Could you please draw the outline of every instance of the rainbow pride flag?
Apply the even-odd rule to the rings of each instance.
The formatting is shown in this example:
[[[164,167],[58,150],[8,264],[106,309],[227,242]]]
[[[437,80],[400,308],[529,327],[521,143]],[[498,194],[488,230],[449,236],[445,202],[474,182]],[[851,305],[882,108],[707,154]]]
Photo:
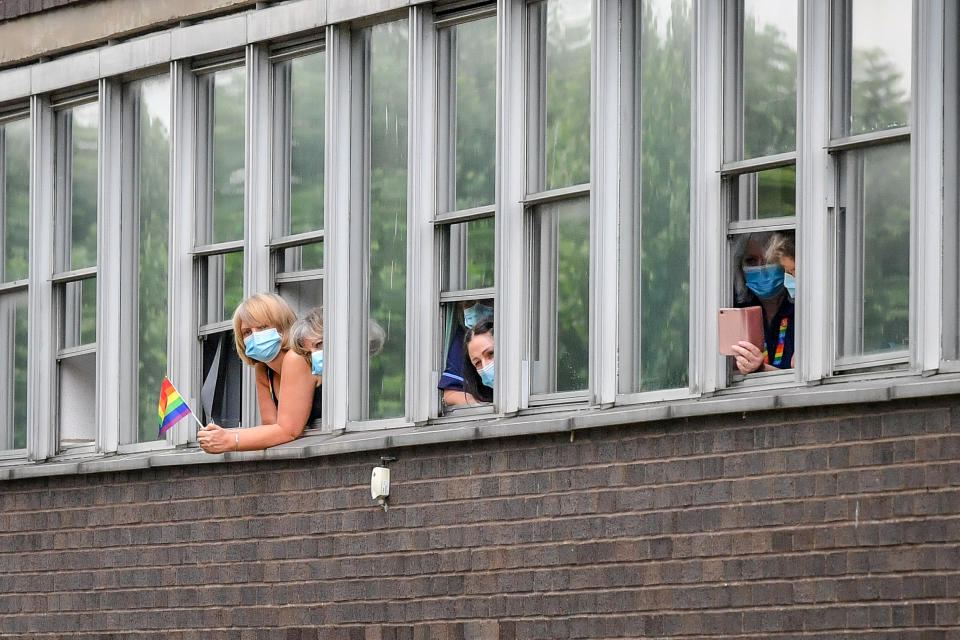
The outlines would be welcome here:
[[[165,432],[181,419],[191,412],[189,408],[169,379],[165,377],[162,383],[158,407],[159,425],[158,437],[162,436]]]

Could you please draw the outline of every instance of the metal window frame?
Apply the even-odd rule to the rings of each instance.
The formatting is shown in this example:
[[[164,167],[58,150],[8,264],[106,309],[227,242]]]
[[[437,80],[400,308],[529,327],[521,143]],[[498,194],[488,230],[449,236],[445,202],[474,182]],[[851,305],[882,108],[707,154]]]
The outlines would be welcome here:
[[[8,299],[21,295],[26,296],[29,314],[29,274],[27,279],[1,282],[0,287],[0,339],[3,345],[3,351],[0,355],[0,378],[5,392],[0,395],[0,418],[8,428],[6,432],[7,441],[0,443],[0,460],[21,460],[27,458],[29,449],[26,445],[18,450],[12,447],[14,432],[14,406],[9,391],[13,385],[15,370],[14,359],[8,355],[14,353],[15,316],[7,306]],[[5,270],[6,260],[6,223],[7,219],[6,200],[6,148],[6,131],[4,127],[14,122],[27,121],[27,125],[31,127],[29,106],[6,111],[0,118],[0,229],[4,230],[0,238],[0,271]],[[30,150],[28,146],[28,166],[30,163]],[[29,422],[23,428],[29,433]]]
[[[445,406],[438,388],[439,381],[446,364],[447,348],[445,331],[446,307],[460,301],[483,299],[496,299],[496,287],[466,289],[453,282],[444,287],[444,273],[452,269],[451,261],[457,260],[462,263],[466,238],[463,234],[455,234],[453,226],[479,220],[494,219],[495,264],[497,215],[496,192],[490,204],[461,209],[448,205],[452,201],[450,186],[456,182],[456,68],[454,34],[443,33],[462,25],[485,19],[497,20],[497,8],[495,2],[473,3],[465,9],[445,12],[442,18],[433,22],[434,55],[425,71],[429,72],[435,85],[435,120],[432,124],[436,139],[432,172],[433,193],[429,195],[431,205],[424,208],[430,213],[424,227],[431,236],[435,280],[430,283],[430,290],[435,292],[424,311],[424,317],[431,319],[429,363],[430,379],[421,381],[424,391],[421,403],[426,406],[429,419],[445,421],[466,416],[488,416],[498,411],[494,403],[471,407]],[[494,172],[496,176],[496,157],[494,153]],[[495,123],[495,137],[500,136]]]
[[[726,230],[721,260],[717,265],[722,281],[719,301],[724,306],[731,303],[729,294],[733,289],[733,278],[730,269],[733,259],[729,239],[735,236],[751,233],[781,230],[793,231],[797,238],[797,228],[804,219],[799,208],[801,184],[801,177],[798,168],[795,186],[795,204],[797,215],[772,218],[738,218],[733,205],[741,203],[737,191],[750,190],[756,192],[758,175],[763,171],[798,165],[803,127],[800,108],[804,98],[803,76],[804,46],[804,0],[798,0],[796,17],[798,29],[795,125],[796,137],[793,151],[744,158],[744,22],[746,15],[744,0],[725,0],[722,11],[723,49],[723,73],[722,112],[723,126],[722,161],[719,167],[721,194],[722,223]],[[726,388],[770,384],[770,378],[801,381],[799,366],[780,372],[759,372],[743,376],[731,367],[726,357],[719,356],[718,388]],[[795,332],[796,354],[802,351],[802,334]],[[716,317],[718,307],[706,311]],[[745,186],[739,183],[740,177],[749,181]]]
[[[430,184],[430,139],[430,128],[426,125],[420,132],[429,144],[423,144],[408,132],[432,120],[418,101],[417,90],[429,100],[434,86],[424,67],[430,68],[423,55],[432,58],[434,44],[431,39],[432,19],[422,7],[410,7],[405,10],[369,17],[345,25],[339,43],[335,71],[347,72],[350,106],[347,113],[342,112],[342,102],[331,115],[347,118],[349,137],[346,141],[347,155],[350,159],[347,178],[350,214],[346,229],[336,228],[336,236],[345,238],[348,255],[342,257],[338,250],[332,267],[338,274],[347,272],[347,292],[338,286],[336,299],[349,313],[338,321],[346,336],[347,394],[343,429],[362,430],[407,426],[428,419],[417,394],[423,394],[422,384],[425,347],[429,342],[418,335],[410,321],[412,311],[421,307],[419,287],[423,284],[425,266],[419,263],[423,242],[418,215],[423,215],[424,184]],[[402,416],[371,420],[368,413],[369,391],[369,257],[370,131],[370,55],[365,29],[404,19],[407,23],[408,34],[407,97],[407,223],[405,312],[407,316],[405,340],[404,391],[404,410]],[[344,352],[338,349],[335,359]],[[327,357],[325,340],[325,369]]]
[[[599,276],[614,275],[609,258],[601,264],[597,260],[601,246],[617,256],[616,241],[611,246],[609,233],[601,235],[598,205],[595,192],[597,164],[603,144],[611,142],[599,135],[606,123],[598,118],[598,64],[607,62],[610,51],[598,52],[599,21],[604,19],[603,32],[619,34],[619,8],[614,0],[591,0],[590,45],[590,151],[589,182],[552,189],[546,187],[544,148],[547,104],[546,85],[546,35],[549,0],[527,0],[522,9],[523,45],[521,58],[525,82],[522,94],[524,110],[511,112],[512,117],[524,120],[523,156],[525,180],[522,193],[524,257],[512,270],[524,274],[523,319],[522,384],[520,409],[553,405],[560,398],[592,404],[597,401],[598,368],[603,367],[606,386],[604,392],[610,403],[615,396],[616,359],[603,363],[603,357],[616,350],[616,327],[609,335],[600,333],[597,326],[598,317],[608,317],[608,324],[617,322],[616,313],[611,307],[611,286],[615,292],[616,282],[600,283]],[[534,285],[534,274],[545,266],[532,261],[542,240],[535,238],[536,218],[540,205],[580,199],[588,199],[590,238],[588,288],[591,294],[587,305],[589,317],[587,383],[585,389],[569,392],[533,392],[534,364],[532,353],[535,325],[543,330],[545,316],[554,320],[547,328],[547,351],[553,354],[547,364],[547,376],[552,378],[556,367],[556,296],[548,296],[546,308],[533,318],[535,289],[543,289],[542,277]],[[609,182],[602,203],[610,202],[615,216],[617,193],[609,194]],[[531,15],[536,4],[542,6],[539,26],[534,24]],[[546,264],[547,271],[556,277],[556,265]],[[616,104],[617,83],[615,79],[611,97]],[[545,232],[555,238],[558,231],[554,220],[554,228]],[[603,296],[596,289],[606,284]]]
[[[850,136],[845,128],[850,107],[852,0],[832,0],[830,7],[830,128],[824,146],[831,155],[829,172],[833,181],[830,187],[831,230],[836,238],[839,231],[840,174],[844,152],[907,141],[910,147],[909,240],[909,347],[906,351],[862,356],[842,356],[838,342],[833,343],[826,376],[872,369],[877,366],[908,367],[913,373],[930,372],[942,367],[941,337],[944,327],[943,264],[939,252],[921,251],[922,247],[942,247],[946,224],[944,204],[945,115],[944,75],[950,64],[946,61],[945,22],[947,7],[943,0],[912,1],[911,92],[910,123],[906,126]],[[834,291],[831,316],[838,319],[845,307]],[[832,340],[839,341],[841,337],[835,329]],[[833,261],[840,259],[834,247]]]
[[[49,422],[39,423],[48,425],[37,439],[42,441],[47,436],[44,449],[30,452],[38,459],[100,452],[107,453],[116,451],[116,429],[107,428],[107,416],[117,418],[111,412],[112,407],[104,405],[107,389],[104,383],[103,368],[111,365],[102,348],[102,335],[113,328],[109,314],[102,312],[104,303],[117,300],[99,276],[101,266],[115,258],[110,241],[112,233],[109,208],[113,203],[105,198],[107,188],[115,184],[113,175],[108,175],[108,150],[116,140],[107,127],[115,114],[112,107],[116,99],[111,84],[102,79],[95,87],[88,86],[51,97],[38,109],[45,113],[36,119],[51,127],[43,138],[39,152],[49,155],[49,164],[38,171],[48,183],[41,187],[47,192],[40,196],[49,207],[45,212],[56,231],[35,252],[42,255],[45,265],[38,274],[47,274],[49,305],[44,310],[50,314],[49,334],[41,329],[39,338],[48,343],[43,351],[51,356],[49,360],[37,362],[37,368],[43,367],[46,371],[44,387],[33,386],[39,397],[47,396]],[[69,151],[57,120],[57,112],[92,103],[98,103],[98,143],[96,187],[97,225],[97,258],[93,267],[69,268],[70,241],[60,202],[71,178],[62,174]],[[61,380],[59,371],[60,361],[91,354],[95,354],[93,389],[94,413],[90,427],[93,437],[91,444],[62,448],[59,433]],[[94,342],[66,348],[60,345],[59,337],[67,321],[63,298],[66,285],[96,277],[96,325]],[[35,228],[34,210],[31,205],[31,237],[41,230]],[[31,361],[37,351],[30,348]],[[31,261],[31,274],[37,273]]]
[[[138,372],[139,352],[139,296],[140,228],[139,169],[141,165],[140,105],[130,92],[134,82],[164,77],[168,79],[170,90],[171,124],[173,106],[173,74],[169,64],[124,80],[116,89],[120,96],[119,112],[112,135],[119,140],[120,150],[112,156],[112,162],[118,164],[113,170],[119,172],[119,216],[122,220],[118,235],[121,266],[117,283],[121,292],[131,292],[119,298],[119,345],[118,362],[120,391],[117,395],[119,403],[118,453],[148,451],[169,448],[172,444],[166,436],[157,440],[139,441],[139,376]],[[170,288],[170,248],[172,244],[173,204],[171,185],[173,178],[172,156],[173,134],[171,126],[170,139],[168,194],[168,292]],[[166,351],[168,364],[171,356],[170,335],[174,330],[170,308],[173,302],[168,293],[168,305],[166,322],[168,339]]]

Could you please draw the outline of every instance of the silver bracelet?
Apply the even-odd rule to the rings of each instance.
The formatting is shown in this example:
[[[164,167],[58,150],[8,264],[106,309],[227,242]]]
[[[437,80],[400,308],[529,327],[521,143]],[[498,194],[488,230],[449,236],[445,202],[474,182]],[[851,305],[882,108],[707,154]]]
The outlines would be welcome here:
[[[239,451],[239,431],[235,431],[235,451]]]

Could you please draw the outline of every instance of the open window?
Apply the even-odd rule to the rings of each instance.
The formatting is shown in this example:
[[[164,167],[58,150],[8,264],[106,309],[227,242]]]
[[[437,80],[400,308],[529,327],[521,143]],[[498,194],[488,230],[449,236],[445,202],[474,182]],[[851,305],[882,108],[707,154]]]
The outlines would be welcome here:
[[[225,427],[239,426],[242,401],[242,364],[235,351],[231,318],[243,297],[245,162],[245,119],[246,71],[240,60],[233,58],[195,67],[197,110],[196,244],[194,250],[199,276],[199,334],[204,342],[202,362],[203,383],[201,397],[206,420],[212,420]]]
[[[795,231],[797,223],[797,134],[798,40],[800,9],[797,0],[729,0],[725,6],[724,68],[730,71],[724,78],[724,128],[722,181],[729,264],[727,306],[760,306],[764,323],[764,342],[760,360],[727,358],[727,383],[744,381],[744,375],[774,374],[793,368],[796,327],[793,299],[783,279],[798,277],[795,261]]]
[[[323,42],[313,39],[287,43],[274,49],[271,54],[273,86],[274,157],[273,170],[273,226],[270,243],[275,287],[277,291],[294,309],[299,317],[312,308],[323,306],[324,260],[324,213],[325,95],[326,55]],[[314,423],[307,427],[321,427]]]
[[[497,37],[495,5],[487,3],[435,16],[438,39],[438,143],[436,212],[434,219],[440,253],[440,307],[442,333],[437,356],[440,397],[444,413],[476,411],[475,406],[492,402],[492,389],[484,384],[467,360],[463,343],[466,332],[484,320],[492,322],[495,302],[494,279],[495,240],[496,68]]]

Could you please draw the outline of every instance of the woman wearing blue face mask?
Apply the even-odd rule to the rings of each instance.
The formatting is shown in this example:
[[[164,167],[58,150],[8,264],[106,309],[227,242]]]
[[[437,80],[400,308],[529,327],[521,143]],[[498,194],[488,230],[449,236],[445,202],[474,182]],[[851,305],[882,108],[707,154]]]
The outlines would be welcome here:
[[[769,233],[755,233],[746,237],[739,255],[736,294],[737,307],[760,306],[763,312],[764,328],[764,349],[760,349],[748,341],[743,341],[731,346],[738,371],[743,374],[765,370],[770,371],[792,368],[794,356],[794,305],[784,285],[785,269],[777,262],[767,262],[767,248],[776,236]]]
[[[465,354],[464,373],[464,386],[466,391],[484,402],[491,402],[493,397],[493,387],[495,383],[494,348],[494,340],[493,323],[489,320],[482,320],[466,333],[464,341]]]
[[[465,389],[464,380],[464,336],[468,331],[484,321],[492,321],[494,310],[491,300],[461,302],[456,317],[452,319],[452,324],[445,368],[441,376],[438,388],[442,391],[444,404],[448,406],[479,403],[487,401],[475,396]]]
[[[245,363],[255,368],[258,405],[263,425],[241,429],[225,429],[213,423],[198,431],[197,438],[201,447],[209,453],[262,449],[291,441],[301,434],[311,415],[317,388],[310,366],[302,356],[291,350],[288,340],[289,331],[296,319],[294,311],[282,298],[274,294],[257,294],[242,302],[234,313],[233,322],[237,353]]]

